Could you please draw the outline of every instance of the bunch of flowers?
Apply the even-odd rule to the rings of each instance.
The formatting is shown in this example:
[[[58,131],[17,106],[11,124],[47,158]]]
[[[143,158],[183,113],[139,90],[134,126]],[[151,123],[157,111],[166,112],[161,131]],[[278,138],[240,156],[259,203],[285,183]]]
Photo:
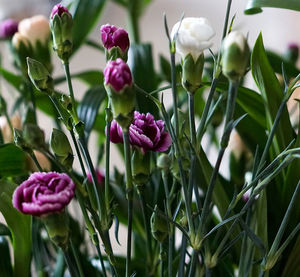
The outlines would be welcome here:
[[[295,204],[299,196],[300,184],[297,172],[299,153],[299,121],[292,125],[290,119],[295,117],[292,109],[287,109],[294,92],[299,86],[300,75],[297,66],[299,47],[292,43],[283,57],[265,51],[261,34],[251,52],[247,39],[230,19],[230,0],[227,9],[222,40],[215,54],[211,49],[216,32],[207,18],[183,17],[170,31],[165,17],[166,35],[169,41],[170,62],[161,56],[161,74],[155,72],[150,46],[140,42],[139,19],[147,1],[115,1],[126,7],[131,19],[131,35],[124,29],[108,24],[101,26],[97,42],[90,41],[87,36],[101,10],[104,2],[68,1],[68,8],[62,4],[55,5],[48,18],[38,15],[17,22],[11,19],[0,22],[0,40],[9,44],[16,73],[1,68],[0,75],[20,93],[15,102],[11,113],[2,93],[0,99],[0,211],[6,221],[0,224],[0,275],[7,276],[60,276],[68,274],[73,277],[94,276],[235,276],[298,276],[300,272],[297,264],[299,245],[300,214]],[[71,74],[72,55],[85,44],[94,48],[107,60],[102,69]],[[37,110],[41,110],[51,116],[55,125],[48,141],[41,127]],[[60,61],[65,73],[64,78],[52,77],[51,47]],[[78,100],[78,88],[72,85],[74,78],[82,79],[90,85],[82,100]],[[117,150],[124,168],[111,168],[111,161],[117,159],[111,148]],[[250,70],[258,91],[246,87],[245,76],[250,77]],[[113,243],[114,239],[126,249],[126,255],[118,254]],[[127,227],[127,238],[119,237],[119,222]],[[92,146],[89,140],[92,130],[98,135],[97,145]],[[168,93],[172,94],[172,105],[164,105],[163,96]],[[59,92],[56,85],[65,81],[67,91]],[[214,147],[218,155],[213,158],[209,148]],[[13,263],[8,245],[12,241]],[[228,174],[221,173],[225,164]],[[278,72],[282,62],[282,72]],[[229,151],[229,159],[224,158]],[[273,57],[272,63],[267,59]]]

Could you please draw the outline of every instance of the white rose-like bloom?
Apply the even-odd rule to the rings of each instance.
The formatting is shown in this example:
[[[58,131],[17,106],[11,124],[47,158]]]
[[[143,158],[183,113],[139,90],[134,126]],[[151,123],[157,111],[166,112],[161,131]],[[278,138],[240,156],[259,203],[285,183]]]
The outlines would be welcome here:
[[[12,43],[16,49],[20,49],[19,48],[21,41],[25,46],[29,46],[29,42],[27,38],[28,37],[26,37],[18,32],[16,33],[15,33],[12,39]]]
[[[49,40],[50,34],[49,20],[44,16],[42,15],[37,15],[30,18],[23,19],[23,20],[19,22],[18,29],[19,33],[27,38],[34,47],[36,43],[38,41],[39,41],[43,44],[44,44]]]
[[[176,51],[180,54],[183,60],[188,54],[191,54],[195,62],[201,53],[206,49],[210,48],[214,44],[209,40],[216,34],[210,23],[206,18],[201,17],[197,18],[193,17],[188,18],[184,18],[181,23],[177,22],[173,27],[171,34],[171,38],[173,39],[178,29],[178,33],[176,41]]]

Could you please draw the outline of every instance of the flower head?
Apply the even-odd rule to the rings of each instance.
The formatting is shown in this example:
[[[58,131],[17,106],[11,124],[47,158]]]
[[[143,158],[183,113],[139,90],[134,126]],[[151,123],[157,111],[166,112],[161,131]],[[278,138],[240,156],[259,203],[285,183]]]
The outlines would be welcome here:
[[[68,175],[61,173],[51,172],[47,173],[43,172],[37,172],[32,174],[31,174],[29,178],[20,185],[15,191],[13,195],[13,205],[16,209],[25,214],[30,214],[36,216],[40,216],[47,215],[53,213],[62,211],[69,202],[70,202],[74,195],[75,189],[75,185]]]
[[[190,17],[188,18],[184,18],[181,22],[177,22],[174,26],[171,33],[171,37],[174,39],[175,34],[177,33],[176,44],[176,51],[180,54],[183,60],[190,53],[196,62],[200,54],[206,49],[210,48],[213,43],[209,40],[216,34],[210,23],[206,18],[201,17],[199,18]]]
[[[61,17],[63,13],[69,13],[68,9],[60,4],[58,4],[54,6],[51,13],[50,18],[53,19],[53,18],[57,13],[59,17]]]
[[[29,40],[33,47],[39,40],[42,44],[44,44],[49,40],[50,34],[49,22],[47,18],[45,16],[41,15],[37,15],[30,18],[23,19],[19,24],[18,28],[18,32]]]
[[[114,47],[119,47],[123,52],[127,50],[128,50],[130,44],[128,34],[125,30],[121,28],[117,28],[116,26],[107,24],[106,25],[102,25],[100,29],[101,34],[101,38],[104,46],[107,50],[109,50]]]
[[[134,119],[132,123],[129,128],[130,141],[131,145],[141,148],[142,152],[145,153],[149,151],[159,152],[163,152],[167,150],[170,146],[172,142],[169,133],[164,130],[164,122],[161,120],[154,120],[154,116],[149,113],[145,114],[134,111]],[[123,143],[122,133],[122,129],[115,120],[111,123],[111,128],[110,137],[112,142],[117,143]]]
[[[114,61],[109,61],[104,69],[105,85],[110,85],[117,92],[119,92],[125,88],[125,86],[131,86],[132,82],[132,77],[131,72],[129,66],[121,59],[119,58]]]
[[[9,38],[13,36],[18,30],[18,22],[12,19],[8,19],[3,21],[0,23],[0,37],[3,38]]]

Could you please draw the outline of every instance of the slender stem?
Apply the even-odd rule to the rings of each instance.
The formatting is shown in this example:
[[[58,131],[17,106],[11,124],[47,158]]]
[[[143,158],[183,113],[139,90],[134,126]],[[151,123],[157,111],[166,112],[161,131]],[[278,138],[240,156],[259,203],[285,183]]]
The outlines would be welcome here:
[[[175,134],[177,138],[179,135],[179,127],[178,110],[177,111],[178,104],[177,95],[176,76],[176,70],[175,57],[175,53],[171,52],[170,54],[171,60],[171,80],[172,90],[173,108],[173,112],[175,120]]]
[[[172,277],[172,272],[173,254],[173,243],[174,245],[173,233],[174,231],[173,226],[170,226],[169,239],[168,258],[168,276],[171,277]],[[167,173],[168,172],[164,171],[162,173],[164,187],[166,199],[166,204],[168,216],[170,218],[172,218],[171,204],[170,201],[170,195],[168,186]]]
[[[102,255],[99,244],[95,246],[97,247],[96,248],[97,252],[100,262],[102,270],[104,277],[107,277],[106,271]]]
[[[74,132],[73,130],[70,130],[70,134],[74,145],[77,156],[79,160],[80,165],[83,175],[84,178],[88,177],[87,176],[83,161],[81,153],[77,142],[75,137]]]
[[[139,0],[129,0],[128,3],[128,11],[130,27],[132,37],[132,41],[136,44],[139,44],[140,42],[139,22],[139,9],[138,5],[140,5]]]
[[[63,250],[64,256],[65,256],[65,260],[69,270],[71,277],[77,277],[79,276],[78,273],[77,269],[74,263],[71,252],[70,252],[68,248],[67,250]]]
[[[28,84],[29,88],[30,94],[33,110],[33,118],[35,123],[37,123],[36,107],[36,103],[35,96],[33,88],[31,81],[29,81],[29,86]]]
[[[74,256],[76,265],[78,269],[79,275],[80,277],[84,277],[83,269],[82,268],[78,254],[77,250],[76,250],[72,241],[72,239],[69,240],[69,241],[73,255]]]
[[[186,236],[183,234],[182,233],[181,246],[180,255],[179,268],[178,273],[178,277],[183,277],[184,275],[185,259],[186,254],[187,240]]]
[[[143,189],[139,189],[138,192],[140,200],[140,202],[142,210],[143,218],[144,222],[144,226],[146,234],[147,255],[148,266],[150,267],[151,266],[152,258],[152,239],[149,222],[149,218],[147,213],[145,195]]]
[[[189,103],[189,122],[190,128],[191,142],[194,148],[196,145],[196,137],[195,120],[194,103],[194,94],[192,93],[188,93]]]
[[[110,208],[110,193],[109,189],[110,169],[110,136],[111,122],[108,118],[107,120],[106,125],[106,139],[105,150],[106,148],[105,157],[105,168],[106,166],[105,173],[105,201],[107,212]],[[109,113],[108,109],[110,108],[108,106],[107,113]]]
[[[198,251],[194,250],[192,255],[190,268],[189,275],[187,276],[191,277],[195,276],[195,272],[198,256]]]
[[[127,248],[126,269],[126,277],[130,277],[131,257],[131,251],[132,229],[132,224],[133,202],[133,187],[132,178],[131,159],[130,146],[129,137],[129,133],[128,129],[123,128],[123,132],[124,150],[125,155],[126,177],[126,195],[128,202],[128,229],[127,244]]]
[[[69,64],[68,62],[64,63],[63,64],[65,72],[65,74],[68,86],[69,92],[71,98],[72,104],[73,114],[74,112],[73,116],[75,116],[74,121],[75,121],[74,123],[76,124],[78,120],[76,109],[76,104],[74,95],[73,88],[72,84],[70,71]]]
[[[40,172],[43,172],[43,170],[36,157],[35,153],[32,151],[30,151],[29,154],[32,159]]]
[[[234,111],[238,85],[238,82],[234,81],[230,81],[226,110],[225,121],[223,132],[221,140],[223,142],[220,150],[218,156],[210,181],[205,198],[202,212],[199,226],[198,231],[204,233],[204,226],[206,222],[207,217],[209,213],[209,208],[211,201],[213,192],[216,182],[224,153],[227,146],[231,131],[230,130],[228,135],[227,131],[228,125],[233,118]]]
[[[160,273],[160,277],[164,277],[164,251],[163,242],[161,242],[160,245],[160,260],[161,262],[160,263],[161,265],[160,270],[161,268]]]
[[[209,94],[207,99],[205,105],[201,118],[199,126],[197,130],[197,137],[198,145],[197,149],[199,149],[199,153],[201,148],[201,143],[204,132],[204,130],[207,119],[213,98],[214,94],[215,93],[218,81],[218,78],[214,78],[212,81],[212,82]]]

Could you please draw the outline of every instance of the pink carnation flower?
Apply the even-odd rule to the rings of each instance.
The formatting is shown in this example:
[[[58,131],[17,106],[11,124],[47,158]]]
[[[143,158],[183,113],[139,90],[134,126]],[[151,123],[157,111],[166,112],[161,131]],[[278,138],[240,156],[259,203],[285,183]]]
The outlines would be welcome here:
[[[118,28],[113,25],[105,24],[107,25],[102,25],[100,29],[101,37],[104,47],[108,50],[109,50],[114,47],[119,47],[123,52],[127,50],[128,49],[130,44],[128,34],[124,29],[120,28]]]

